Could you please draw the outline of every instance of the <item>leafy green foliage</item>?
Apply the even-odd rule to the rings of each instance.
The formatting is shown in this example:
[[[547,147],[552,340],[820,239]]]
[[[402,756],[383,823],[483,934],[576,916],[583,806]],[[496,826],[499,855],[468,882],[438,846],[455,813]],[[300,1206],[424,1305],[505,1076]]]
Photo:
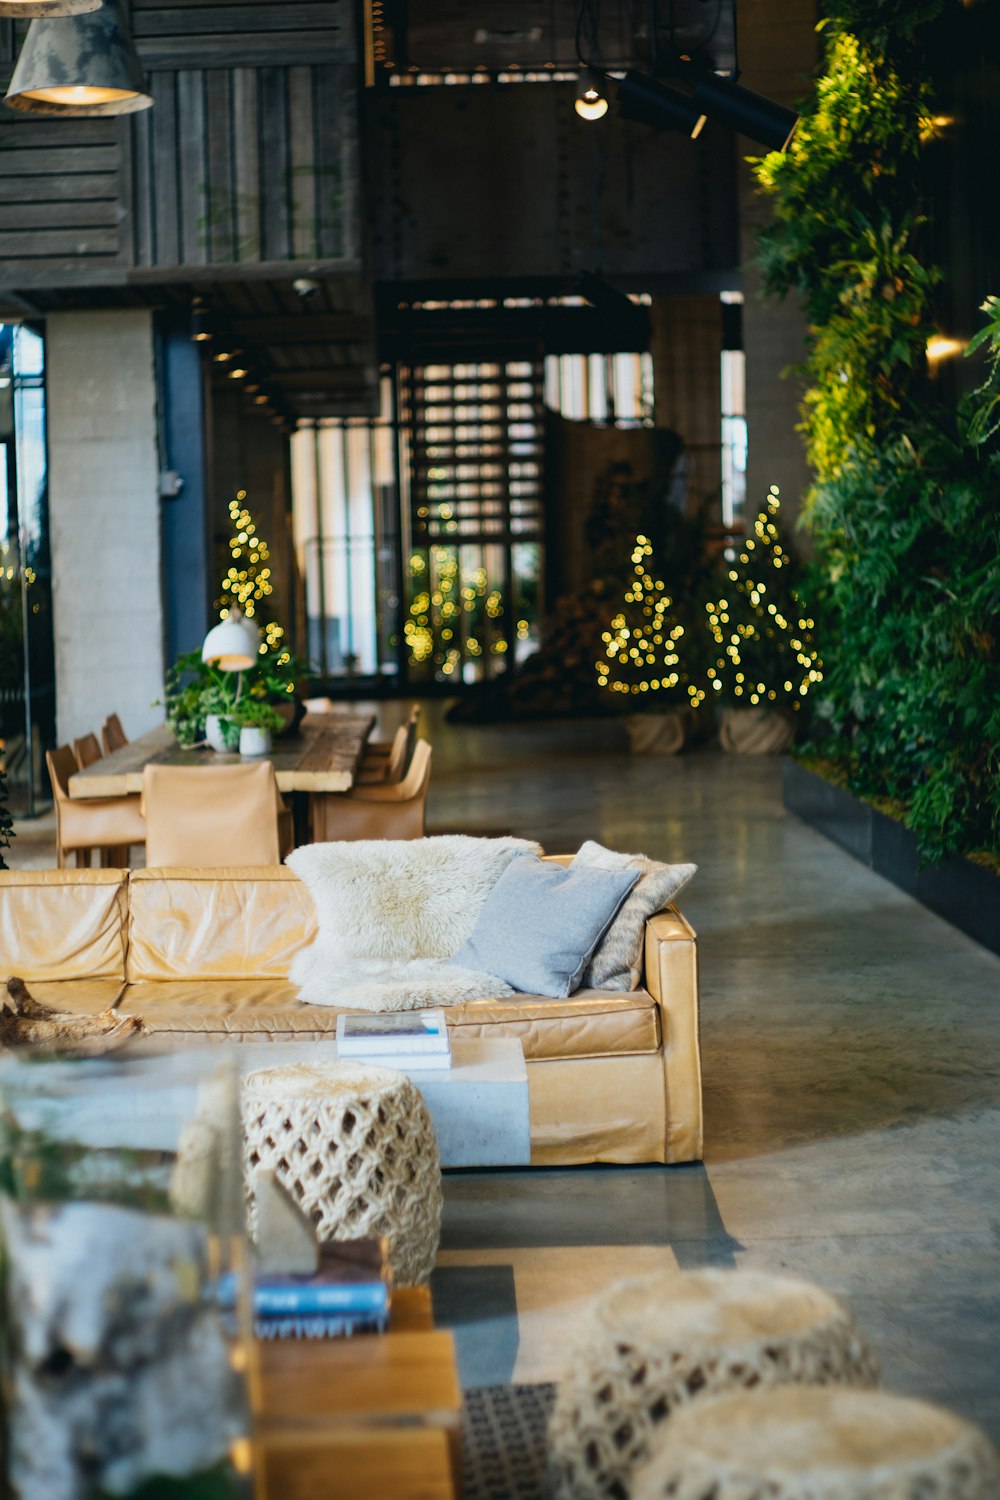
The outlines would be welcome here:
[[[809,321],[803,429],[816,480],[806,504],[821,583],[814,603],[827,639],[819,753],[842,762],[854,790],[900,808],[926,859],[1000,844],[1000,519],[994,499],[1000,479],[1000,297],[983,306],[990,321],[971,347],[989,346],[987,378],[959,412],[930,408],[923,372],[937,270],[920,256],[920,149],[931,132],[932,108],[918,29],[942,9],[935,0],[910,6],[899,0],[837,0],[826,26],[826,65],[788,153],[765,156],[754,165],[759,184],[774,204],[774,220],[762,234],[760,259],[769,293],[799,292]]]
[[[853,452],[870,450],[891,436],[907,410],[915,376],[922,374],[933,288],[940,274],[921,263],[917,241],[922,218],[913,212],[920,195],[919,152],[931,115],[930,96],[910,40],[890,25],[896,7],[883,3],[866,7],[866,25],[857,35],[835,20],[828,26],[826,64],[787,152],[772,152],[753,163],[759,187],[773,202],[773,221],[759,235],[759,258],[766,292],[781,296],[794,289],[801,297],[810,324],[805,374],[810,387],[803,408],[803,428],[810,460],[820,481],[830,478]]]
[[[813,519],[829,564],[829,606],[839,628],[837,649],[828,665],[826,712],[832,734],[822,750],[845,757],[855,791],[901,800],[925,858],[1000,844],[1000,513],[990,500],[1000,482],[1000,453],[983,454],[966,436],[952,437],[930,418],[909,436],[885,447],[876,457],[854,458],[817,493]]]

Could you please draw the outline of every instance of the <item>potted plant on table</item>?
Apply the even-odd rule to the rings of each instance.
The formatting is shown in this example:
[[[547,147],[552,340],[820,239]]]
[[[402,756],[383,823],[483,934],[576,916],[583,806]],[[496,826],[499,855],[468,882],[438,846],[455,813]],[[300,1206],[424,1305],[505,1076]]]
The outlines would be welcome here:
[[[265,700],[250,697],[242,699],[235,707],[233,717],[239,731],[239,752],[243,757],[267,755],[272,747],[272,735],[281,731],[284,722],[279,711]]]

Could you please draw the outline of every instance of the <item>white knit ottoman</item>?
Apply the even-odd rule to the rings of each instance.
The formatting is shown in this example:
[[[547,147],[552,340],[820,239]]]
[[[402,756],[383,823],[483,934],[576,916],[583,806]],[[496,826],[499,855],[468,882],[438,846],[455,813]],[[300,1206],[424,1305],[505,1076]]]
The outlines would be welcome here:
[[[670,1272],[618,1283],[595,1302],[568,1349],[564,1376],[558,1389],[549,1432],[550,1482],[557,1500],[628,1500],[635,1468],[650,1456],[659,1426],[677,1409],[697,1399],[738,1388],[789,1383],[873,1385],[878,1369],[845,1307],[823,1290],[797,1280],[747,1271]]]
[[[431,1121],[417,1088],[405,1075],[392,1070],[344,1061],[315,1065],[295,1065],[252,1072],[244,1078],[242,1100],[245,1159],[251,1184],[254,1168],[272,1169],[315,1226],[320,1241],[385,1236],[395,1282],[401,1286],[426,1282],[433,1268],[439,1239],[442,1198],[439,1154]],[[249,1207],[250,1231],[254,1229],[253,1201]]]
[[[879,1392],[789,1386],[734,1394],[696,1403],[676,1414],[662,1434],[659,1451],[634,1477],[633,1500],[797,1500],[995,1500],[1000,1493],[1000,1456],[979,1429],[947,1412],[920,1401]]]

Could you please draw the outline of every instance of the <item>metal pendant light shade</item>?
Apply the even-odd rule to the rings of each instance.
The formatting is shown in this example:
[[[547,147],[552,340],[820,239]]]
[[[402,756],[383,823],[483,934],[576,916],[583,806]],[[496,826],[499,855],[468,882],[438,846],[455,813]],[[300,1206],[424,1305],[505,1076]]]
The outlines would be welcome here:
[[[11,108],[40,115],[85,117],[117,115],[145,109],[154,102],[146,87],[142,65],[132,43],[121,0],[104,0],[98,9],[85,14],[54,19],[37,19],[30,25],[4,102]]]
[[[682,131],[693,139],[699,135],[705,123],[705,114],[693,101],[690,96],[650,76],[629,69],[619,81],[617,100],[619,113],[623,119],[639,122],[660,130],[672,129]]]
[[[694,89],[694,102],[708,117],[765,146],[767,150],[785,150],[790,143],[798,121],[796,112],[727,78],[709,76],[699,81]]]
[[[100,7],[102,0],[0,0],[0,17],[10,17],[29,21],[41,17],[62,17],[94,11]]]

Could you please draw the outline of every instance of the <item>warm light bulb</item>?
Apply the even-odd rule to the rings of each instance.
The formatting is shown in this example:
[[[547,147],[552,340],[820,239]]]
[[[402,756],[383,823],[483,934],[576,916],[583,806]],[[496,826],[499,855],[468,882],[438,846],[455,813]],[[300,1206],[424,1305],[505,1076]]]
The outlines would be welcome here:
[[[609,107],[607,99],[600,96],[596,90],[588,89],[585,94],[575,101],[575,110],[580,117],[587,121],[596,121],[604,117]]]
[[[137,91],[86,85],[79,85],[25,90],[24,97],[69,108],[77,108],[132,99],[138,97]]]

